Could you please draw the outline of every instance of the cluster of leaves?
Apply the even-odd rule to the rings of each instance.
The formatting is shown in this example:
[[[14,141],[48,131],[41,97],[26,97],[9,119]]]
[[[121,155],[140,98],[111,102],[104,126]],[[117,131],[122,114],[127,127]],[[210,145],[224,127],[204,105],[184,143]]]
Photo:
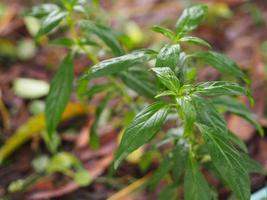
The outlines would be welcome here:
[[[23,190],[28,187],[33,183],[38,180],[42,178],[47,177],[56,172],[59,172],[64,174],[74,179],[76,183],[77,183],[81,186],[85,186],[89,184],[91,182],[91,178],[87,171],[82,165],[78,159],[73,155],[69,153],[65,152],[61,152],[54,155],[50,158],[44,155],[40,156],[33,160],[32,165],[33,169],[36,172],[24,179],[19,179],[11,183],[8,188],[9,192],[18,192]]]
[[[157,53],[148,49],[139,51],[104,61],[90,68],[82,78],[87,79],[115,74],[128,69],[139,63],[155,58],[157,63],[151,68],[157,77],[158,93],[155,97],[155,102],[139,112],[125,131],[115,156],[114,167],[118,167],[121,161],[134,151],[151,140],[161,130],[169,114],[177,113],[179,121],[182,122],[183,133],[172,138],[173,147],[167,155],[153,177],[151,181],[154,186],[169,172],[173,177],[173,183],[164,190],[163,194],[174,192],[177,185],[181,183],[181,177],[184,173],[185,200],[208,199],[215,198],[211,188],[200,171],[201,164],[205,164],[214,174],[218,175],[227,186],[231,188],[238,199],[247,200],[250,196],[250,186],[249,173],[256,171],[260,173],[260,167],[246,155],[245,145],[227,129],[226,123],[217,109],[221,109],[232,112],[246,119],[258,128],[259,132],[263,133],[261,128],[249,110],[245,106],[233,98],[237,96],[247,96],[251,99],[250,91],[235,82],[223,81],[216,81],[197,83],[190,77],[190,69],[196,66],[196,61],[201,61],[217,69],[222,73],[235,77],[249,84],[248,78],[233,61],[224,55],[213,51],[202,51],[189,54],[182,50],[181,43],[188,43],[210,47],[207,42],[199,38],[186,35],[196,28],[204,19],[207,7],[203,5],[197,5],[184,10],[175,27],[175,32],[156,25],[153,30],[162,34],[169,38],[172,43],[166,45]],[[203,158],[208,158],[204,163]]]
[[[79,80],[78,93],[82,100],[85,97],[90,98],[99,92],[106,92],[108,98],[110,93],[120,91],[125,95],[124,86],[118,83],[122,82],[137,93],[154,101],[151,105],[147,106],[140,111],[126,129],[124,133],[119,147],[115,155],[114,164],[115,169],[131,153],[143,145],[151,141],[162,128],[169,117],[175,115],[177,119],[177,127],[182,129],[181,134],[170,135],[166,133],[166,141],[172,144],[172,148],[164,156],[163,161],[151,180],[151,188],[155,187],[167,174],[173,178],[170,185],[165,188],[161,194],[161,198],[176,197],[176,187],[184,181],[185,192],[183,197],[187,200],[215,199],[214,190],[208,183],[201,172],[202,168],[208,170],[219,177],[233,192],[239,200],[248,200],[250,195],[250,187],[249,172],[261,172],[259,165],[248,157],[244,143],[228,130],[223,115],[217,110],[229,111],[246,119],[255,126],[262,133],[262,129],[246,106],[238,102],[234,97],[239,96],[248,96],[253,101],[249,90],[236,82],[222,81],[215,81],[200,83],[196,83],[194,71],[200,61],[209,65],[224,74],[231,76],[248,85],[249,81],[247,77],[233,61],[223,54],[212,51],[200,51],[189,53],[183,49],[183,43],[203,46],[207,48],[211,48],[207,42],[197,37],[189,36],[188,33],[196,29],[204,19],[208,8],[203,5],[196,5],[185,9],[175,25],[175,31],[156,25],[153,30],[162,34],[170,39],[170,43],[161,48],[159,52],[149,49],[143,49],[126,54],[117,39],[117,34],[112,30],[87,18],[74,23],[72,19],[74,11],[83,12],[81,1],[74,0],[70,1],[61,0],[63,8],[53,4],[39,6],[29,14],[42,19],[42,25],[36,37],[47,34],[54,30],[62,20],[67,20],[71,29],[77,24],[81,30],[78,35],[74,32],[72,37],[62,38],[56,40],[51,43],[70,48],[70,52],[62,62],[52,82],[46,105],[47,130],[49,135],[52,136],[59,122],[61,115],[69,100],[71,94],[74,77],[73,72],[73,60],[75,55],[81,52],[85,53],[96,64],[89,68]],[[97,36],[111,51],[116,57],[98,63],[97,57],[93,55],[88,46],[100,46],[92,39],[92,35]],[[87,84],[91,79],[107,76],[112,84],[93,85],[88,89]],[[97,115],[102,112],[105,103],[97,109]],[[156,60],[155,66],[151,66],[151,60]],[[127,97],[128,103],[131,103],[131,97]],[[96,124],[91,132],[95,133]]]
[[[93,20],[95,13],[91,13],[93,8],[98,9],[98,1],[89,2],[82,0],[61,0],[56,4],[48,3],[35,6],[30,10],[26,12],[26,16],[33,17],[38,20],[40,28],[35,37],[37,42],[41,41],[45,37],[51,36],[53,39],[56,32],[61,32],[65,36],[50,40],[49,44],[55,46],[67,48],[69,53],[63,58],[57,71],[51,82],[50,90],[46,100],[45,114],[46,122],[46,131],[42,134],[47,147],[54,156],[61,155],[58,151],[58,142],[59,138],[56,134],[56,129],[72,94],[73,86],[75,82],[74,69],[74,57],[80,54],[84,54],[94,63],[99,63],[96,52],[102,51],[107,54],[111,54],[118,56],[125,54],[124,49],[118,41],[119,34],[106,26],[98,20]],[[110,79],[111,83],[99,85],[94,85],[88,89],[87,87],[88,81],[80,81],[77,90],[77,95],[82,101],[91,99],[95,94],[103,91],[107,93],[106,97],[96,110],[95,117],[95,121],[90,131],[90,146],[96,149],[99,145],[99,140],[96,131],[102,114],[110,98],[116,94],[119,96],[128,94],[122,85],[114,79]],[[149,82],[148,72],[140,67],[136,66],[131,69],[131,73],[125,73],[125,70],[116,77],[129,87],[146,96],[152,98],[155,94],[153,92],[154,86]],[[136,53],[131,61],[133,65],[149,60],[149,55],[145,61],[142,57],[146,52],[141,52]],[[57,172],[65,173],[67,170],[61,170]],[[19,180],[18,186],[22,184],[22,180]],[[137,57],[142,59],[136,62]],[[147,84],[143,85],[144,80]],[[122,60],[121,67],[124,64]],[[113,64],[119,65],[119,62]],[[13,185],[17,185],[16,181]],[[137,81],[139,84],[135,84]]]
[[[62,61],[57,72],[52,81],[50,92],[47,98],[46,115],[48,136],[52,136],[59,122],[61,116],[68,102],[71,95],[74,80],[73,65],[73,60],[76,54],[86,54],[93,63],[99,63],[98,59],[94,52],[99,51],[106,47],[110,50],[112,55],[120,56],[126,53],[118,41],[119,34],[101,23],[91,20],[86,9],[85,2],[81,0],[66,1],[62,0],[60,6],[55,4],[45,4],[34,7],[27,15],[40,19],[41,23],[40,29],[36,35],[36,39],[54,32],[61,27],[62,24],[72,31],[69,36],[52,40],[49,44],[69,48],[69,53]],[[155,94],[155,86],[150,82],[150,78],[147,71],[138,65],[155,57],[155,52],[151,51],[140,51],[131,54],[131,57],[127,56],[117,60],[101,64],[98,67],[109,65],[109,72],[113,67],[117,69],[113,72],[118,74],[116,77],[126,84],[130,88],[134,90],[138,93],[147,97],[152,98]],[[87,82],[80,81],[77,90],[78,96],[82,99],[89,99],[97,93],[104,91],[125,93],[122,87],[117,85],[116,80],[111,80],[111,84],[101,85],[94,85],[88,91],[87,86]],[[106,75],[104,70],[94,73],[94,77]],[[126,72],[124,65],[129,66],[135,66],[129,70],[129,73]],[[121,73],[118,72],[118,68],[121,68]],[[75,28],[79,29],[78,33]]]

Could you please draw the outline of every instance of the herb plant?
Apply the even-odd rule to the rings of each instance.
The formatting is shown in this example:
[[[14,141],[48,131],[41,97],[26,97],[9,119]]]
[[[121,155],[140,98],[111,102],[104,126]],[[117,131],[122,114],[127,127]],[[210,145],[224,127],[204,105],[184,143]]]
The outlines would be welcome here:
[[[200,61],[213,67],[222,73],[236,78],[249,86],[249,81],[247,77],[233,61],[223,54],[212,51],[200,51],[187,53],[182,47],[182,42],[211,48],[207,42],[197,37],[188,36],[188,33],[196,29],[203,20],[207,11],[207,7],[203,5],[196,5],[185,9],[175,25],[175,32],[160,26],[156,26],[152,29],[168,37],[172,43],[167,44],[158,52],[145,49],[101,62],[89,69],[82,79],[91,79],[102,76],[112,75],[131,68],[132,66],[156,58],[155,67],[150,68],[157,78],[157,93],[153,103],[138,113],[125,131],[114,159],[114,167],[118,168],[122,160],[141,146],[151,141],[162,128],[169,115],[176,114],[179,131],[166,137],[168,142],[172,144],[159,167],[151,179],[151,187],[155,187],[167,173],[172,177],[170,185],[163,190],[162,195],[175,195],[176,188],[184,179],[184,199],[189,200],[215,199],[214,188],[208,184],[201,171],[202,167],[208,170],[213,174],[217,175],[233,192],[237,199],[246,200],[250,199],[250,186],[249,173],[254,172],[260,172],[261,168],[257,163],[249,158],[244,143],[232,133],[228,129],[223,116],[217,109],[231,112],[244,118],[257,127],[260,133],[263,134],[262,129],[246,106],[238,102],[234,97],[239,96],[247,96],[253,102],[251,94],[247,87],[243,87],[235,81],[223,81],[195,82],[191,75],[194,67],[198,66]]]
[[[232,190],[237,199],[246,200],[250,199],[250,185],[249,174],[253,172],[262,172],[261,167],[247,155],[247,150],[245,144],[229,130],[221,112],[229,111],[244,118],[254,125],[262,135],[263,131],[248,108],[235,99],[236,96],[247,96],[253,105],[253,99],[248,88],[249,82],[247,75],[242,72],[236,63],[223,54],[213,51],[194,51],[186,49],[184,44],[200,45],[206,48],[211,48],[210,44],[200,38],[187,35],[196,29],[204,19],[207,11],[207,5],[195,5],[184,10],[176,23],[174,31],[160,26],[154,26],[153,30],[166,36],[170,42],[161,48],[159,52],[149,49],[142,49],[126,54],[117,40],[117,34],[103,25],[87,19],[79,20],[78,24],[81,30],[78,35],[74,31],[71,38],[61,38],[52,43],[69,47],[70,52],[63,61],[53,80],[46,106],[47,132],[52,136],[71,94],[74,77],[73,72],[73,59],[79,50],[86,54],[95,64],[80,78],[78,86],[78,94],[82,97],[87,95],[88,99],[99,92],[106,92],[108,99],[111,93],[116,92],[118,88],[123,91],[124,98],[131,108],[137,109],[132,100],[125,92],[125,87],[121,82],[139,94],[149,99],[153,102],[140,111],[126,129],[114,158],[114,168],[117,169],[122,161],[131,153],[148,142],[154,144],[152,140],[162,129],[166,121],[175,119],[175,132],[167,132],[161,142],[155,145],[160,148],[165,145],[165,152],[161,163],[150,180],[150,189],[156,187],[161,180],[169,174],[169,184],[161,193],[159,198],[177,198],[176,188],[183,183],[185,200],[208,200],[217,198],[215,190],[207,181],[202,171],[215,175],[228,187]],[[36,14],[33,9],[33,15],[42,17],[42,27],[36,36],[39,37],[52,31],[63,19],[67,19],[69,26],[74,30],[73,13],[79,7],[81,1],[62,1],[64,10],[56,6],[50,7],[48,13],[46,7],[40,8]],[[231,77],[233,81],[220,81],[196,82],[195,72],[202,62]],[[93,34],[101,39],[112,51],[116,57],[98,63],[97,58],[85,45],[98,45],[89,38]],[[88,89],[87,84],[91,79],[106,76],[112,84],[93,85]],[[155,60],[155,66],[151,67],[151,60]],[[101,112],[102,106],[97,110]],[[234,77],[239,81],[234,81]],[[242,82],[245,87],[241,86]]]

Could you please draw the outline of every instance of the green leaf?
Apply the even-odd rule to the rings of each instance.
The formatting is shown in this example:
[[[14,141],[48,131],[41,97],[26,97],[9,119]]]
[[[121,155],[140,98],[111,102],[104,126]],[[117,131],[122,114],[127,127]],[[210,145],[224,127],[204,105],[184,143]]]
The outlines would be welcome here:
[[[12,193],[16,193],[23,190],[24,188],[25,190],[26,184],[26,180],[24,179],[18,179],[16,180],[11,182],[8,187],[8,192]]]
[[[179,58],[181,50],[180,46],[179,44],[175,44],[173,45],[167,44],[161,49],[157,56],[156,65],[156,67],[168,67],[172,69],[173,70],[175,69],[179,62]]]
[[[217,98],[212,100],[212,103],[216,106],[220,108],[222,108],[235,114],[245,119],[257,128],[257,129],[262,136],[264,135],[264,131],[260,124],[258,123],[254,114],[243,104],[236,100],[232,98],[220,97],[222,98]]]
[[[179,184],[180,179],[182,174],[183,174],[186,167],[186,165],[188,158],[188,151],[186,147],[178,143],[172,151],[172,157],[173,161],[172,174],[173,180],[175,185]]]
[[[74,178],[75,182],[79,184],[81,186],[86,186],[90,184],[92,180],[92,178],[89,174],[87,170],[83,169],[79,170],[75,173]]]
[[[189,67],[187,61],[188,61],[187,56],[188,55],[184,52],[180,52],[178,60],[178,64],[175,69],[175,73],[180,81],[182,86],[185,82],[186,82],[188,78],[186,74],[187,74],[188,68]]]
[[[51,174],[55,172],[61,172],[63,173],[68,170],[72,168],[72,167],[79,166],[80,164],[79,160],[73,155],[69,153],[65,152],[62,152],[55,154],[51,159],[47,169],[47,173]]]
[[[191,134],[193,130],[195,121],[196,121],[196,117],[197,115],[196,110],[192,102],[191,98],[185,97],[181,98],[176,98],[176,100],[182,111],[183,118],[184,122],[184,133],[187,134]]]
[[[62,62],[58,70],[51,83],[50,91],[46,100],[46,105],[45,112],[47,131],[49,136],[51,137],[57,126],[60,120],[62,114],[69,100],[71,93],[72,89],[72,85],[74,77],[73,66],[73,59],[72,55],[67,55]]]
[[[90,68],[82,77],[81,79],[89,79],[104,76],[110,75],[121,72],[124,70],[126,70],[130,67],[146,62],[154,58],[155,58],[155,52],[150,50],[139,50],[141,51],[136,51],[122,56],[106,60],[99,63]]]
[[[234,148],[229,139],[227,134],[218,131],[212,128],[205,126],[200,126],[200,130],[202,133],[208,149],[210,155],[212,159],[212,162],[224,180],[227,184],[233,191],[237,198],[241,200],[249,200],[250,196],[250,181],[248,171],[246,166],[244,160],[243,156]]]
[[[249,81],[246,75],[242,72],[237,64],[228,57],[220,53],[215,52],[211,51],[207,51],[203,52],[198,52],[191,55],[191,56],[200,60],[215,68],[221,72],[225,74],[237,77],[242,79],[247,83],[249,83]]]
[[[169,38],[172,39],[174,38],[174,34],[173,31],[172,31],[169,29],[156,25],[152,27],[152,30],[156,32],[160,33]]]
[[[67,47],[70,47],[74,45],[75,43],[75,42],[73,39],[69,38],[60,38],[58,39],[53,40],[49,43],[52,45]]]
[[[202,174],[199,170],[198,164],[197,163],[191,154],[188,159],[188,162],[186,168],[185,179],[185,200],[212,200],[211,191],[207,182]]]
[[[60,22],[64,19],[67,14],[67,13],[60,10],[55,10],[48,14],[44,19],[41,24],[41,27],[36,36],[36,38],[38,38],[42,36],[47,34],[53,30],[54,30],[54,28],[58,26]]]
[[[196,92],[207,96],[215,96],[226,95],[245,96],[251,96],[250,92],[246,89],[237,84],[238,83],[223,81],[210,81],[212,82],[207,82],[201,83],[196,86]]]
[[[262,166],[256,161],[250,158],[247,154],[243,153],[242,152],[243,161],[244,159],[244,164],[246,167],[249,173],[255,173],[264,174],[264,170]]]
[[[88,32],[91,32],[98,36],[113,52],[116,56],[119,56],[124,54],[124,51],[120,45],[113,31],[109,28],[97,23],[87,20],[82,20],[80,23],[81,29]]]
[[[185,42],[192,43],[192,44],[205,46],[211,48],[212,48],[209,43],[202,39],[197,37],[189,36],[185,36],[183,37],[178,41],[183,42]]]
[[[176,96],[177,94],[172,91],[168,90],[161,92],[155,96],[155,98],[159,98],[165,96]]]
[[[31,9],[32,10],[26,12],[27,17],[28,16],[32,16],[37,18],[41,18],[48,15],[50,13],[55,11],[59,11],[60,9],[58,5],[54,4],[43,4],[35,6]]]
[[[190,32],[197,28],[204,18],[208,8],[206,5],[194,5],[194,6],[187,8],[183,11],[180,17],[176,23],[175,28],[176,26],[176,34],[178,35],[182,35],[186,33]]]
[[[50,161],[49,157],[45,155],[41,155],[41,156],[36,157],[32,162],[31,164],[35,172],[40,173],[41,173],[45,172],[48,166]]]
[[[159,68],[152,68],[152,69],[156,74],[156,75],[159,79],[162,84],[167,88],[172,91],[176,93],[178,93],[180,88],[180,83],[174,72],[168,67],[161,67]]]
[[[155,135],[161,128],[168,114],[170,108],[165,103],[161,102],[156,102],[144,108],[141,112],[137,114],[133,121],[127,128],[124,133],[120,144],[115,156],[114,168],[116,169],[124,158],[132,152],[146,143],[152,139]]]
[[[233,144],[238,146],[240,149],[246,153],[248,152],[248,150],[246,146],[246,145],[243,140],[240,139],[240,138],[230,131],[228,131],[229,135],[228,134],[229,139]]]
[[[46,146],[46,147],[49,151],[49,152],[53,154],[57,152],[58,148],[59,147],[61,143],[61,139],[59,135],[55,132],[54,131],[52,135],[48,135],[47,131],[42,131],[41,136],[42,136],[42,140],[43,140]]]
[[[119,75],[123,82],[130,88],[139,94],[148,98],[152,98],[156,95],[155,90],[156,92],[156,88],[154,82],[155,82],[150,76],[150,75],[147,70],[144,66],[136,66],[129,68],[127,71],[123,72]]]
[[[227,129],[225,121],[221,115],[216,109],[213,105],[212,102],[207,99],[204,99],[200,97],[195,97],[194,96],[193,101],[197,114],[197,122],[213,128],[221,132],[227,132]]]

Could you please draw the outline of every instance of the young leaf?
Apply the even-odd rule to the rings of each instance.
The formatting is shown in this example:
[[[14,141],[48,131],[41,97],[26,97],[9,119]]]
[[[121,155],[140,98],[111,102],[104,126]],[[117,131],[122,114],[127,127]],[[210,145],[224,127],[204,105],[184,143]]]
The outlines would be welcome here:
[[[243,87],[242,87],[236,83],[232,82],[222,81],[212,81],[210,82],[206,82],[198,84],[196,88],[197,93],[199,93],[208,96],[231,95],[242,96],[251,96],[249,91]]]
[[[200,97],[194,97],[193,101],[197,114],[197,122],[213,128],[221,132],[227,132],[227,129],[225,121],[221,115],[216,109],[213,105],[208,99],[204,99]]]
[[[42,22],[41,27],[36,36],[38,38],[46,34],[47,34],[55,28],[63,19],[67,14],[66,12],[60,10],[57,10],[53,11],[46,16]]]
[[[176,77],[174,72],[168,67],[162,67],[158,68],[152,68],[152,69],[156,74],[162,84],[167,88],[172,91],[176,93],[178,93],[178,92],[180,88],[180,83],[177,77]]]
[[[34,159],[31,163],[32,167],[33,168],[35,172],[41,173],[45,172],[49,164],[50,160],[50,158],[46,155],[41,155],[35,158]]]
[[[126,70],[130,67],[146,62],[154,58],[155,58],[155,52],[151,50],[139,50],[141,51],[137,51],[118,57],[117,57],[103,61],[97,64],[92,67],[83,75],[81,79],[89,79],[98,77],[105,76],[121,72],[121,71]]]
[[[169,29],[156,25],[152,27],[152,30],[156,32],[160,33],[171,39],[175,38],[174,37],[174,33]]]
[[[156,67],[168,67],[172,69],[173,70],[175,69],[179,62],[179,57],[181,50],[180,46],[179,44],[175,44],[173,45],[165,45],[160,51],[157,56],[156,65]]]
[[[202,174],[199,170],[198,164],[197,163],[192,156],[193,155],[190,155],[187,163],[185,177],[185,186],[184,184],[185,190],[185,200],[212,200],[211,191],[207,182]]]
[[[231,60],[231,59],[224,55],[216,52],[211,51],[208,51],[204,52],[198,52],[191,55],[193,57],[203,61],[204,62],[215,68],[221,72],[226,74],[234,76],[242,79],[246,82],[248,83],[249,82],[247,77],[240,69],[236,63]]]
[[[155,81],[150,78],[150,75],[144,66],[135,66],[128,69],[128,70],[119,74],[120,77],[125,84],[130,88],[139,94],[148,98],[153,98],[156,94],[155,92],[156,90],[154,82]]]
[[[165,96],[174,96],[178,95],[174,92],[169,90],[164,90],[166,91],[161,92],[154,97],[157,98]]]
[[[92,32],[96,35],[102,40],[103,40],[108,47],[110,47],[110,48],[116,56],[120,56],[124,54],[124,51],[117,40],[116,36],[113,31],[109,28],[97,23],[87,20],[82,20],[80,23],[81,29],[86,30],[84,31]]]
[[[50,91],[46,100],[45,117],[46,115],[46,123],[48,135],[51,136],[55,130],[60,120],[62,114],[69,100],[71,93],[72,89],[72,85],[74,77],[73,66],[73,59],[72,55],[67,55],[62,62],[58,70],[51,83]]]
[[[178,35],[182,35],[186,33],[190,32],[197,28],[199,25],[203,20],[207,11],[207,6],[205,5],[194,5],[194,6],[187,8],[183,11],[180,17],[176,23],[175,28],[176,26],[176,34]]]
[[[168,114],[169,110],[169,106],[162,102],[157,102],[153,104],[144,108],[141,112],[137,114],[133,121],[128,127],[123,135],[121,142],[117,151],[115,155],[114,167],[115,169],[119,166],[120,162],[132,152],[143,145],[147,142],[151,140],[154,136],[161,128]]]
[[[66,9],[70,11],[73,10],[74,6],[78,3],[78,0],[61,0],[61,1]]]
[[[47,168],[47,173],[50,174],[54,173],[55,172],[61,172],[63,173],[70,169],[72,168],[70,167],[75,167],[80,165],[80,161],[77,158],[77,157],[70,153],[64,152],[60,152],[58,153],[53,155],[50,160],[49,164]]]
[[[243,156],[234,148],[228,138],[228,134],[220,132],[211,128],[205,126],[201,126],[200,131],[202,132],[203,136],[208,148],[209,154],[211,155],[212,161],[214,165],[224,180],[233,191],[237,198],[241,200],[249,200],[250,194],[250,182],[247,168],[245,164]]]
[[[257,128],[257,129],[262,136],[264,135],[264,131],[260,124],[257,121],[255,117],[247,107],[243,104],[232,98],[220,97],[222,98],[217,98],[212,100],[212,103],[216,106],[220,108],[222,108],[235,114],[245,119]]]
[[[81,169],[77,171],[74,175],[74,181],[80,185],[81,186],[87,186],[91,183],[92,179],[92,178],[88,172],[88,171],[84,169]]]
[[[202,39],[197,37],[189,36],[185,36],[183,37],[178,41],[183,42],[185,42],[192,43],[192,44],[205,46],[209,48],[212,48],[209,43]]]

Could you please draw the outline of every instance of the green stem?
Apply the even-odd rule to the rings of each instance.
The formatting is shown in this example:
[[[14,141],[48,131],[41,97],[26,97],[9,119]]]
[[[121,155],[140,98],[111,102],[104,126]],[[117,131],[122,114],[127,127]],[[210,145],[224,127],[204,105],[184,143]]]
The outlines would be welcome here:
[[[80,45],[80,46],[85,53],[86,53],[87,57],[91,60],[94,65],[100,62],[98,58],[96,57],[98,56],[96,56],[90,51],[82,45]]]

